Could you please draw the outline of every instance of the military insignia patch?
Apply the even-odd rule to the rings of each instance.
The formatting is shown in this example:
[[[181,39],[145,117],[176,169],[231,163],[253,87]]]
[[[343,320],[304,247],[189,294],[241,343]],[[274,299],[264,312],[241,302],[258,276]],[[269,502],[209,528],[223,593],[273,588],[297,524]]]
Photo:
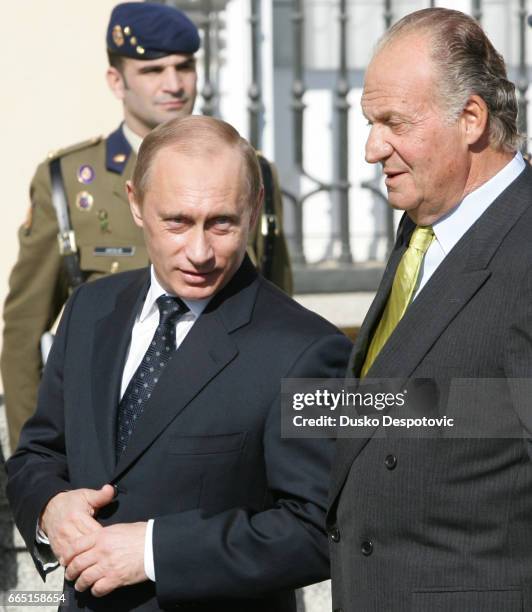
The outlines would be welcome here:
[[[123,163],[125,162],[127,158],[126,154],[121,153],[114,155],[113,158],[112,158],[115,163]]]
[[[115,25],[113,28],[112,33],[112,37],[113,41],[117,47],[121,47],[124,43],[124,35],[122,29],[120,25]]]
[[[94,202],[94,198],[88,191],[82,191],[77,194],[76,199],[76,205],[79,210],[88,212],[92,207]]]
[[[110,231],[109,227],[108,212],[104,209],[100,209],[97,214],[100,224],[100,231],[105,234],[107,233],[111,233],[111,229]]]
[[[89,165],[81,165],[77,172],[77,178],[79,183],[86,184],[90,184],[94,180],[95,176],[95,172],[93,168]]]

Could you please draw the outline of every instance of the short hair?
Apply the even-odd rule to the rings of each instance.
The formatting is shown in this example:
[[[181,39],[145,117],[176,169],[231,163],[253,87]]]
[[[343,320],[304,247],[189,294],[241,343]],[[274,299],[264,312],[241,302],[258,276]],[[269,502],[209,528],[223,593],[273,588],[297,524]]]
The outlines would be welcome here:
[[[124,57],[111,52],[112,51],[107,51],[108,62],[110,66],[114,68],[123,75],[124,63]]]
[[[144,139],[140,147],[132,178],[133,189],[138,202],[142,203],[148,187],[151,167],[156,154],[163,149],[169,149],[195,157],[217,155],[224,146],[239,152],[244,163],[245,173],[244,181],[245,191],[242,195],[249,201],[252,206],[258,206],[263,185],[261,171],[255,150],[238,132],[233,126],[219,119],[207,116],[191,115],[186,117],[178,118],[163,123],[150,132]]]
[[[517,130],[517,114],[518,108],[514,84],[508,80],[503,57],[497,52],[483,30],[475,19],[459,11],[439,7],[416,11],[406,16],[392,26],[379,41],[375,51],[375,55],[391,42],[405,35],[429,33],[430,37],[430,56],[438,74],[436,81],[440,96],[440,104],[446,112],[449,121],[454,122],[463,110],[469,97],[476,94],[482,98],[487,105],[489,116],[489,143],[495,150],[516,151],[522,140]]]

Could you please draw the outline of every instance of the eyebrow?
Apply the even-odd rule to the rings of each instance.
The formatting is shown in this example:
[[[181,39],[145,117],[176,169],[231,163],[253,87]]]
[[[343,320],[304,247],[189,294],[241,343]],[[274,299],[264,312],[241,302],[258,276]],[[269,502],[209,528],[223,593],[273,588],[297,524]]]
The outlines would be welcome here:
[[[186,69],[195,67],[196,63],[196,58],[192,57],[181,62],[177,62],[173,64],[169,64],[157,63],[156,62],[143,66],[138,69],[138,74],[145,74],[150,72],[154,70],[163,70],[167,67],[172,67],[176,69]]]
[[[190,215],[183,213],[175,212],[177,213],[169,213],[161,215],[161,220],[165,222],[170,221],[174,221],[178,219],[185,221],[195,221]],[[221,211],[214,214],[207,216],[206,220],[207,222],[215,220],[221,218],[227,218],[230,222],[235,223],[240,219],[239,215],[231,213],[225,213]]]

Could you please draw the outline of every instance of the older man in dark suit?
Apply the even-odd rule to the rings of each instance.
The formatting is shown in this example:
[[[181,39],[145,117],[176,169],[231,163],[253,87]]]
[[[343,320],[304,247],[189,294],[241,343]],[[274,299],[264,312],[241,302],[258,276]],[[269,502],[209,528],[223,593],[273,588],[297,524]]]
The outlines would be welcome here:
[[[508,82],[504,63],[476,21],[460,12],[440,8],[417,11],[394,25],[378,46],[366,75],[361,105],[371,127],[366,147],[367,161],[382,164],[391,206],[406,213],[380,286],[355,345],[350,370],[354,377],[422,379],[436,391],[430,410],[455,416],[455,430],[431,430],[429,439],[405,439],[397,428],[392,436],[382,436],[382,428],[363,438],[342,440],[338,445],[328,519],[331,547],[334,609],[346,612],[372,611],[401,612],[510,612],[532,609],[532,464],[529,453],[532,426],[529,378],[532,372],[532,172],[517,151],[519,140],[516,128],[517,105],[513,83]],[[497,392],[496,401],[490,401],[490,384]]]
[[[143,140],[129,193],[133,217],[144,233],[152,269],[123,273],[79,288],[68,303],[43,379],[36,413],[23,430],[21,443],[8,464],[8,493],[17,523],[41,573],[58,562],[66,568],[66,609],[125,610],[193,609],[214,612],[287,612],[296,610],[293,589],[328,576],[327,542],[324,519],[331,452],[330,440],[282,440],[280,424],[280,382],[283,377],[326,377],[340,375],[347,361],[351,343],[330,324],[304,309],[258,275],[244,251],[260,209],[262,187],[256,154],[229,124],[207,117],[189,117],[160,126]]]

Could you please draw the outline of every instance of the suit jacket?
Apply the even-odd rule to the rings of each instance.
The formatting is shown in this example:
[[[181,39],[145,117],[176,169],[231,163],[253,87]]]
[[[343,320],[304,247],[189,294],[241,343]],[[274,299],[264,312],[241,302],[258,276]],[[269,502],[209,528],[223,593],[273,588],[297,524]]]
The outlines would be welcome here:
[[[500,195],[454,247],[413,302],[368,372],[367,378],[425,379],[438,390],[436,412],[454,414],[462,425],[468,422],[472,436],[457,440],[450,431],[438,430],[431,439],[407,439],[398,435],[383,436],[378,427],[359,439],[343,439],[338,442],[328,516],[333,580],[333,607],[344,612],[418,612],[432,610],[447,612],[510,612],[532,609],[532,469],[525,432],[532,432],[531,385],[511,378],[530,378],[532,367],[532,171],[528,165],[521,175]],[[350,363],[350,375],[359,375],[371,337],[387,300],[398,263],[406,248],[415,225],[405,216],[378,292],[357,338]],[[475,436],[475,429],[489,421],[496,424],[491,437]],[[490,401],[486,388],[496,386],[496,401]],[[472,379],[466,385],[459,379]]]
[[[36,413],[24,428],[19,447],[7,464],[9,480],[7,490],[17,525],[36,560],[35,527],[45,503],[61,490],[115,483],[119,492],[116,501],[97,515],[102,524],[154,520],[153,541],[156,581],[124,588],[99,600],[87,594],[75,594],[71,584],[65,586],[72,608],[92,610],[154,610],[174,608],[215,612],[234,611],[294,612],[295,604],[293,588],[326,578],[329,574],[325,514],[332,445],[330,440],[281,439],[280,382],[283,377],[329,377],[343,375],[351,347],[350,342],[326,321],[303,308],[257,274],[248,258],[224,289],[212,299],[166,367],[121,459],[114,465],[116,415],[121,375],[134,320],[148,288],[149,270],[129,272],[90,283],[76,291],[67,306],[42,380]]]

